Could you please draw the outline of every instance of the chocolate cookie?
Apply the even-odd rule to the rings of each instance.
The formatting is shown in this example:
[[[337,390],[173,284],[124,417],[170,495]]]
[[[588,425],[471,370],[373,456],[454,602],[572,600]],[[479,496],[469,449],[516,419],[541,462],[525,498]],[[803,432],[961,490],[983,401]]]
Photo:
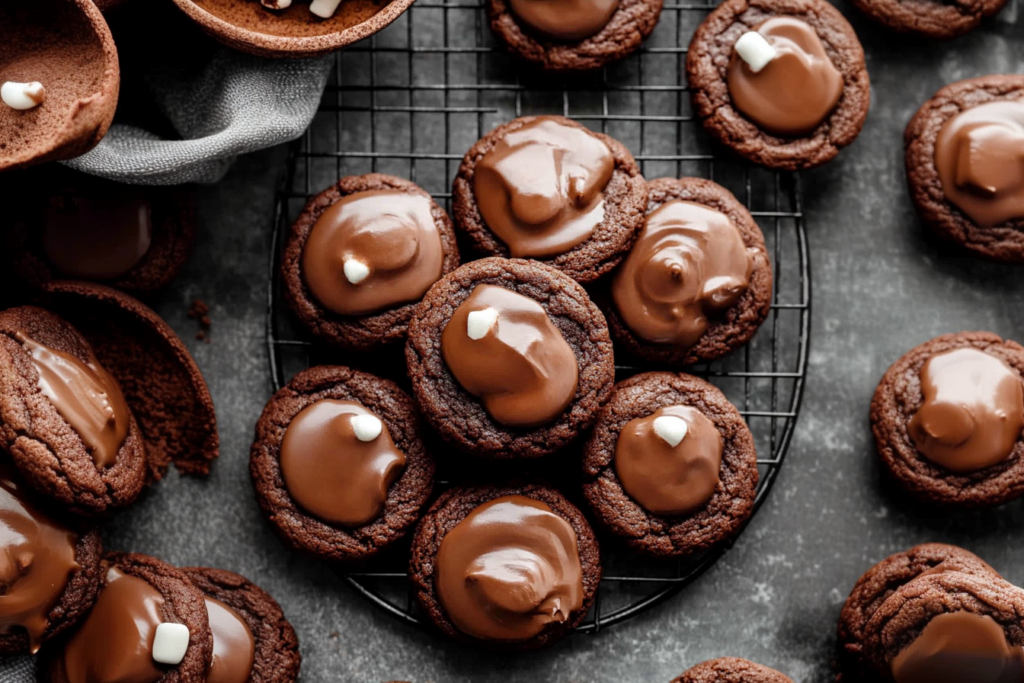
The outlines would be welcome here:
[[[476,252],[485,255],[539,259],[583,283],[591,282],[614,269],[625,257],[642,227],[647,200],[647,186],[633,157],[624,145],[605,135],[592,132],[573,120],[556,116],[528,116],[501,125],[480,139],[465,155],[454,182],[452,210],[457,229]],[[516,194],[516,186],[526,184],[522,193]]]
[[[748,210],[726,189],[711,181],[695,178],[649,180],[648,220],[626,261],[619,267],[607,291],[598,299],[618,348],[642,360],[661,364],[682,365],[714,360],[747,343],[767,317],[773,296],[772,270],[762,232]],[[718,284],[709,292],[706,283],[713,278]],[[666,291],[675,295],[666,302]],[[703,277],[703,283],[691,281]]]
[[[541,485],[458,487],[443,493],[419,523],[413,541],[409,574],[417,600],[440,631],[453,638],[496,648],[523,650],[548,646],[572,632],[582,621],[593,602],[601,576],[600,554],[596,537],[582,514],[559,492]],[[500,563],[511,559],[535,570],[506,572]],[[495,559],[483,564],[481,556],[490,555]]]
[[[0,432],[3,448],[29,486],[74,514],[96,516],[127,506],[138,498],[146,479],[147,453],[143,436],[109,364],[102,360],[79,330],[55,314],[39,308],[27,306],[0,312]]]
[[[859,681],[866,673],[863,668],[863,644],[865,627],[879,607],[897,590],[922,575],[946,571],[962,572],[982,577],[999,575],[989,565],[972,553],[956,546],[936,543],[929,543],[916,546],[906,551],[889,556],[865,572],[855,585],[842,610],[838,626],[837,667],[837,681]]]
[[[538,7],[542,0],[489,0],[487,5],[491,28],[497,38],[514,54],[532,64],[549,71],[579,71],[595,69],[624,58],[637,50],[654,29],[662,11],[663,0],[591,0],[582,3],[562,1],[547,7]]]
[[[467,454],[497,459],[532,458],[558,451],[587,429],[610,394],[614,378],[614,359],[605,319],[582,287],[560,271],[540,263],[515,259],[490,258],[468,263],[439,281],[427,294],[410,323],[406,355],[408,370],[417,402],[428,423],[448,441]],[[517,345],[520,335],[528,335],[533,341]]]
[[[1024,413],[1021,374],[1024,370],[1024,347],[987,332],[964,332],[941,336],[912,349],[889,368],[876,389],[870,413],[875,442],[882,464],[900,486],[923,501],[966,507],[998,505],[1024,494],[1024,441],[1021,436]]]
[[[251,683],[294,683],[298,678],[301,661],[297,636],[277,602],[266,592],[240,575],[218,569],[195,567],[183,569],[193,584],[207,596],[222,604],[213,603],[210,622],[214,640],[214,657],[210,675],[211,683],[215,672],[223,676],[217,680],[245,680]],[[242,678],[241,670],[247,662],[251,670],[248,678]],[[241,629],[232,621],[240,618],[245,627]],[[227,679],[229,672],[235,675]]]
[[[906,172],[911,195],[920,218],[936,235],[973,253],[997,261],[1024,263],[1024,190],[1015,171],[1024,158],[1016,151],[1024,137],[1024,75],[993,75],[958,82],[944,87],[922,106],[907,126],[904,137],[906,152]],[[967,149],[973,150],[969,165],[958,171],[961,157]],[[993,134],[971,141],[987,130]],[[936,5],[955,10],[961,5]]]
[[[420,438],[420,421],[412,400],[393,382],[344,367],[324,365],[299,373],[268,402],[256,427],[256,439],[251,448],[250,472],[261,508],[286,545],[335,561],[352,562],[368,558],[405,535],[418,519],[433,487],[434,463]],[[369,435],[361,429],[360,422],[370,422]],[[346,458],[338,458],[339,447],[343,447]]]
[[[934,0],[853,0],[854,5],[872,19],[893,30],[902,33],[912,33],[936,40],[948,40],[967,33],[977,27],[984,19],[996,15],[1003,7],[1007,0],[969,0],[965,2],[947,3]]]
[[[739,658],[725,657],[701,663],[691,668],[671,683],[793,683],[790,678],[773,669]]]
[[[750,161],[776,169],[797,170],[819,166],[835,157],[840,149],[852,143],[863,127],[870,105],[870,86],[863,50],[849,22],[826,0],[726,0],[710,13],[694,34],[687,56],[687,74],[696,113],[712,137]],[[741,37],[754,46],[740,44]]]
[[[292,227],[282,257],[282,277],[287,301],[302,327],[321,341],[350,350],[372,350],[404,339],[416,304],[434,281],[459,266],[459,255],[454,231],[447,213],[418,185],[397,177],[377,173],[342,178],[338,183],[311,199]],[[307,250],[312,238],[315,244]]]
[[[758,481],[757,458],[752,434],[738,411],[716,387],[694,376],[654,371],[635,376],[616,385],[610,400],[601,412],[584,449],[584,493],[593,512],[602,524],[636,550],[657,556],[681,556],[707,549],[734,536],[752,514]],[[673,439],[672,428],[681,421],[687,423],[674,435],[682,437]]]

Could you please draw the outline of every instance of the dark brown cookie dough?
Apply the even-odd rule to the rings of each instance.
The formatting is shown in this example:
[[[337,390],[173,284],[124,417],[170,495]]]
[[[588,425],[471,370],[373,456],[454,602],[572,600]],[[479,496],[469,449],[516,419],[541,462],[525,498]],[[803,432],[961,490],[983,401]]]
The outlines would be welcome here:
[[[379,190],[399,190],[410,194],[430,196],[415,183],[393,176],[374,173],[360,176],[348,176],[310,200],[290,230],[282,258],[281,269],[286,297],[293,312],[303,327],[318,339],[326,343],[350,350],[371,350],[405,339],[409,320],[416,306],[414,302],[367,316],[344,316],[327,309],[314,298],[303,278],[302,269],[302,253],[314,226],[323,213],[342,198],[355,193]],[[444,209],[431,199],[431,213],[440,236],[444,254],[443,273],[447,274],[459,266],[460,259],[455,234],[451,221]]]
[[[995,101],[1024,99],[1024,75],[992,75],[958,82],[944,87],[921,107],[907,126],[904,136],[906,151],[906,173],[911,196],[921,220],[938,236],[971,252],[989,259],[1006,262],[1024,262],[1024,219],[1011,220],[992,228],[981,227],[947,199],[942,187],[935,161],[936,142],[943,127],[953,117],[973,107]]]
[[[238,613],[252,632],[255,643],[255,656],[250,683],[294,683],[298,678],[301,661],[297,636],[277,602],[266,592],[240,575],[223,570],[202,567],[182,568],[193,584],[206,595],[220,601]]]
[[[1024,438],[1019,437],[1010,456],[1005,461],[975,472],[958,474],[936,465],[919,453],[908,432],[908,424],[923,402],[920,373],[925,363],[934,355],[955,349],[974,348],[989,354],[1003,361],[1019,374],[1024,373],[1024,347],[989,332],[963,332],[940,336],[912,349],[891,366],[880,381],[871,404],[870,417],[877,449],[883,465],[899,485],[921,500],[938,504],[972,507],[1000,505],[1024,494]]]
[[[648,182],[649,192],[647,214],[672,200],[681,200],[703,204],[726,215],[738,229],[746,246],[757,250],[748,288],[732,308],[720,317],[710,320],[707,330],[696,346],[689,349],[646,341],[632,332],[618,314],[609,294],[604,291],[597,299],[606,317],[611,334],[619,349],[643,361],[673,365],[686,365],[714,360],[745,344],[752,338],[766,318],[770,309],[773,293],[773,274],[762,231],[747,209],[725,188],[711,181],[697,178],[660,178]]]
[[[681,556],[709,548],[735,535],[751,515],[758,482],[757,457],[752,434],[739,412],[717,388],[703,380],[689,375],[664,372],[654,372],[637,375],[617,384],[610,399],[601,412],[584,449],[584,493],[594,514],[602,524],[636,550],[657,556]],[[711,499],[696,513],[675,517],[664,517],[648,512],[627,494],[617,476],[614,461],[617,441],[623,427],[631,420],[649,416],[659,408],[672,405],[684,405],[697,408],[715,424],[722,436],[723,446],[720,480]]]
[[[935,0],[853,0],[854,5],[872,19],[893,30],[902,33],[912,33],[936,40],[948,40],[964,34],[974,29],[986,18],[996,15],[1006,4],[1006,0],[961,0],[954,3]]]
[[[634,53],[653,31],[662,12],[663,0],[622,0],[609,21],[600,32],[583,40],[574,42],[559,41],[539,34],[516,17],[507,0],[488,0],[488,9],[491,28],[497,38],[514,54],[532,64],[549,71],[580,71],[596,69]]]
[[[642,227],[647,203],[647,185],[633,156],[623,144],[601,133],[591,133],[609,147],[614,158],[614,173],[605,190],[605,218],[595,229],[590,238],[566,252],[542,262],[555,267],[580,283],[591,282],[609,272],[624,259]],[[474,191],[475,165],[507,135],[535,121],[541,117],[529,116],[519,118],[498,127],[479,140],[464,157],[453,185],[452,213],[457,229],[469,242],[473,250],[485,256],[509,256],[509,249],[487,226],[479,210]],[[562,117],[548,117],[564,125],[588,130],[580,124]]]
[[[859,681],[864,674],[862,658],[865,627],[878,609],[894,592],[926,572],[943,571],[961,572],[983,577],[999,575],[989,565],[972,553],[956,546],[936,543],[929,543],[916,546],[906,551],[892,555],[870,568],[856,583],[842,610],[838,626],[837,663],[837,681]]]
[[[269,401],[256,427],[256,439],[251,448],[250,472],[260,507],[282,539],[290,546],[334,561],[353,562],[367,559],[406,534],[419,518],[433,487],[434,463],[420,437],[421,424],[413,401],[394,382],[341,366],[320,366],[301,372]],[[382,515],[368,525],[353,529],[332,526],[310,515],[299,507],[286,488],[280,464],[281,445],[289,425],[302,410],[322,399],[354,401],[363,405],[385,423],[396,446],[407,456],[403,474],[389,487]]]
[[[842,148],[852,143],[863,127],[870,105],[870,84],[863,50],[853,29],[837,9],[824,0],[726,0],[713,11],[695,32],[687,56],[687,74],[697,116],[702,119],[705,129],[717,140],[750,161],[776,169],[797,170],[818,166],[834,158]],[[797,138],[778,137],[762,130],[733,106],[726,79],[727,70],[735,43],[741,35],[774,16],[791,16],[803,21],[815,29],[829,58],[843,77],[843,92],[836,107],[811,135]]]
[[[572,527],[577,539],[584,591],[582,608],[571,613],[565,623],[550,623],[537,635],[530,640],[508,643],[487,642],[487,646],[499,649],[527,650],[548,646],[569,634],[582,622],[594,601],[602,573],[599,546],[593,531],[580,511],[559,492],[546,486],[530,484],[518,486],[490,486],[453,488],[443,493],[431,507],[417,527],[413,541],[409,575],[416,598],[433,623],[449,637],[482,645],[484,641],[476,640],[460,631],[446,614],[438,598],[435,584],[436,558],[444,537],[480,505],[500,497],[518,495],[543,502]]]
[[[739,658],[726,657],[709,661],[696,665],[671,682],[673,683],[793,683],[790,678],[773,669]]]
[[[408,371],[419,407],[427,421],[448,441],[468,454],[498,459],[531,458],[556,452],[572,441],[591,425],[611,391],[614,380],[614,363],[612,347],[604,317],[582,287],[560,271],[538,262],[515,259],[490,258],[466,264],[437,283],[427,294],[410,323],[406,354]],[[575,354],[579,369],[577,393],[562,416],[554,422],[530,430],[506,427],[494,421],[479,400],[465,390],[448,369],[440,350],[442,332],[458,307],[480,283],[500,286],[537,301],[544,309]]]
[[[131,416],[127,435],[112,466],[100,470],[80,436],[38,387],[39,373],[29,353],[15,335],[21,332],[45,347],[67,353],[86,363],[99,359],[100,364],[112,374],[116,370],[81,333],[67,321],[41,308],[27,306],[0,312],[0,432],[3,448],[29,486],[70,513],[86,516],[104,515],[129,505],[139,497],[146,479],[147,449],[135,417]]]

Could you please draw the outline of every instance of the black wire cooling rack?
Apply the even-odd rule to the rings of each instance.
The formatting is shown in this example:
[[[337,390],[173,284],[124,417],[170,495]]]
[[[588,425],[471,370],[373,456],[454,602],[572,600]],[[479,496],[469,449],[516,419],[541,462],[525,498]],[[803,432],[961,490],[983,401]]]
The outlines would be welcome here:
[[[463,154],[479,137],[499,123],[527,114],[562,114],[619,139],[633,151],[647,178],[693,176],[712,179],[733,191],[761,224],[775,270],[775,291],[770,316],[750,344],[721,361],[689,369],[715,383],[738,406],[754,433],[761,476],[755,510],[764,502],[784,461],[800,407],[808,356],[811,293],[808,255],[798,177],[753,168],[710,144],[691,112],[684,67],[686,47],[695,28],[715,3],[666,3],[658,28],[639,54],[592,74],[555,77],[530,72],[494,44],[480,0],[419,0],[405,15],[381,33],[336,55],[335,71],[312,126],[289,156],[285,186],[278,196],[270,271],[268,346],[275,389],[299,371],[314,364],[342,363],[402,378],[400,354],[380,359],[334,353],[310,342],[294,328],[279,288],[279,257],[286,232],[308,198],[345,176],[377,171],[409,178],[424,187],[444,206],[449,206],[451,183]],[[629,618],[680,590],[706,571],[732,544],[674,562],[641,559],[611,539],[602,538],[604,577],[594,606],[580,632],[593,632]],[[427,624],[411,597],[406,573],[408,545],[386,553],[369,568],[342,576],[357,591],[402,621],[420,626]],[[441,446],[438,489],[459,478],[446,470]],[[653,368],[618,367],[619,379]]]

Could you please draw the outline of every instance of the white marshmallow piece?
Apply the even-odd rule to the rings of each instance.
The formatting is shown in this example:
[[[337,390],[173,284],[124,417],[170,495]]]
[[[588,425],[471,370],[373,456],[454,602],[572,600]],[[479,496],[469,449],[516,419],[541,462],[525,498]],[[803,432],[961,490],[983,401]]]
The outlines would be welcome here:
[[[357,285],[364,281],[370,274],[370,268],[364,263],[355,259],[347,259],[344,263],[343,268],[346,279],[353,285]]]
[[[754,73],[758,73],[778,55],[777,50],[759,33],[752,30],[743,34],[735,44],[735,50]]]
[[[340,4],[341,0],[313,0],[310,6],[311,13],[322,18],[331,18],[334,14]]]
[[[467,317],[467,333],[470,339],[475,340],[479,340],[486,336],[490,330],[494,327],[497,322],[499,315],[497,309],[489,307],[482,310],[476,311],[471,311]]]
[[[654,421],[653,428],[656,434],[666,442],[670,447],[674,448],[680,444],[685,437],[688,431],[688,425],[684,420],[678,417],[669,415],[664,415],[657,417]]]
[[[189,644],[190,634],[188,627],[183,624],[165,622],[157,626],[152,648],[152,659],[158,663],[172,666],[180,664],[184,657]]]
[[[353,417],[351,423],[356,437],[363,442],[370,442],[379,437],[383,430],[383,424],[381,420],[375,416],[371,415],[358,415]]]
[[[0,99],[10,107],[16,110],[29,110],[41,105],[45,98],[45,89],[42,84],[38,82],[23,83],[7,81],[0,88]]]
[[[279,10],[286,9],[291,6],[293,0],[261,0],[262,5],[268,9]]]

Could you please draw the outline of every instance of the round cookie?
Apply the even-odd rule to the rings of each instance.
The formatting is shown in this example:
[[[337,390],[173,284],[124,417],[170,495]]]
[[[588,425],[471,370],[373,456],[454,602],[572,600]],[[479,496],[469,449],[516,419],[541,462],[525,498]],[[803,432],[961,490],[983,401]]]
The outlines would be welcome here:
[[[464,157],[453,185],[452,212],[456,227],[474,251],[486,256],[510,256],[509,248],[487,225],[480,211],[474,189],[474,182],[477,166],[505,137],[529,125],[545,120],[588,132],[607,146],[613,155],[614,167],[611,178],[605,189],[604,216],[589,238],[565,252],[549,258],[538,259],[560,270],[581,284],[591,282],[608,273],[625,258],[642,227],[647,203],[647,185],[633,156],[623,144],[605,135],[590,131],[577,122],[558,116],[529,116],[519,118],[497,127],[474,144]]]
[[[920,374],[926,362],[935,355],[957,349],[976,349],[1003,361],[1018,374],[1024,373],[1024,347],[988,332],[963,332],[941,336],[918,346],[908,352],[891,366],[880,381],[871,403],[870,418],[876,446],[883,465],[899,485],[920,500],[939,504],[966,507],[995,506],[1024,495],[1024,438],[1018,437],[1011,454],[1004,461],[978,471],[958,474],[930,461],[919,452],[909,434],[908,425],[923,403]]]
[[[793,683],[790,678],[773,669],[739,658],[726,657],[705,662],[694,666],[672,681],[672,683]]]
[[[182,570],[196,587],[206,595],[219,601],[234,610],[245,622],[252,634],[255,642],[255,655],[250,683],[294,683],[298,678],[301,662],[298,639],[293,628],[286,618],[278,603],[266,592],[240,575],[223,570],[203,567],[182,568]]]
[[[662,12],[663,0],[621,0],[608,21],[597,33],[582,39],[559,40],[542,34],[520,20],[513,11],[511,0],[488,0],[487,6],[492,31],[508,50],[527,62],[545,70],[567,72],[597,69],[607,64],[624,58],[636,51],[653,31]]]
[[[445,492],[436,500],[417,527],[412,546],[409,575],[416,598],[431,620],[444,634],[452,638],[500,649],[525,650],[541,648],[552,644],[569,634],[582,622],[594,601],[601,577],[600,551],[595,535],[582,513],[559,492],[546,486],[529,484],[516,486],[487,486],[454,488]],[[443,539],[480,505],[505,496],[523,496],[546,504],[554,514],[566,521],[575,533],[582,573],[583,591],[582,608],[570,613],[564,623],[551,622],[532,639],[512,642],[499,642],[476,639],[460,631],[446,613],[439,598],[436,584],[437,558]]]
[[[956,546],[937,543],[919,545],[888,557],[875,565],[862,575],[853,588],[842,610],[838,626],[837,665],[839,681],[858,680],[863,675],[862,662],[863,643],[865,627],[879,607],[897,590],[923,574],[944,571],[961,572],[983,577],[999,575],[989,565],[972,553]]]
[[[301,372],[271,398],[256,425],[256,438],[251,449],[250,472],[258,501],[265,515],[287,545],[334,561],[353,562],[367,559],[404,536],[416,522],[432,490],[434,473],[434,462],[427,452],[420,435],[421,424],[413,401],[395,383],[362,372],[339,366],[320,366]],[[358,402],[384,422],[396,446],[405,454],[406,462],[401,475],[388,487],[382,514],[369,524],[356,528],[346,528],[326,523],[300,507],[287,488],[281,464],[282,445],[288,428],[299,413],[323,399]]]
[[[752,256],[753,265],[747,289],[724,314],[709,320],[708,328],[695,346],[689,348],[647,341],[633,332],[618,313],[610,295],[606,293],[598,298],[613,338],[619,348],[641,360],[659,364],[684,365],[714,360],[745,344],[752,338],[766,318],[770,309],[773,293],[773,274],[762,231],[747,209],[726,189],[711,181],[697,178],[659,178],[648,182],[649,193],[647,209],[648,214],[668,202],[676,200],[698,203],[725,214],[736,227]]]
[[[653,372],[638,375],[617,384],[610,399],[603,409],[585,446],[583,459],[584,477],[583,490],[593,513],[604,526],[634,549],[650,555],[663,556],[681,556],[704,550],[735,536],[752,514],[758,482],[757,458],[752,434],[739,412],[717,388],[703,380],[689,375],[664,372]],[[719,480],[710,499],[693,513],[676,516],[663,516],[649,512],[626,492],[615,468],[615,456],[618,439],[625,425],[632,420],[649,416],[660,408],[674,405],[690,406],[697,409],[714,424],[722,438],[722,456]]]
[[[853,142],[863,127],[870,105],[870,86],[863,50],[853,29],[836,8],[824,0],[726,0],[711,12],[695,33],[689,47],[686,66],[695,112],[711,136],[749,161],[775,169],[798,170],[818,166],[834,158],[842,148]],[[735,44],[741,35],[773,17],[795,17],[813,28],[822,42],[826,55],[842,77],[842,93],[836,106],[812,133],[795,137],[783,137],[766,132],[736,108],[727,83],[727,73]]]
[[[967,33],[976,28],[984,19],[996,15],[1004,6],[1007,0],[969,0],[965,2],[947,3],[934,0],[853,0],[854,5],[873,20],[899,33],[911,33],[935,40],[948,40]]]
[[[291,308],[302,327],[323,342],[350,350],[371,350],[405,339],[409,320],[416,306],[416,301],[371,314],[357,316],[340,314],[328,309],[314,297],[303,275],[303,252],[318,219],[331,207],[344,198],[357,193],[372,191],[395,190],[430,199],[430,211],[441,240],[443,255],[442,273],[446,274],[458,267],[460,260],[455,234],[448,214],[416,184],[394,176],[373,173],[365,175],[345,177],[310,200],[290,230],[282,257],[281,270],[285,294]]]
[[[1024,100],[1024,75],[992,75],[957,82],[941,89],[919,109],[908,125],[904,134],[907,181],[916,210],[924,224],[938,236],[975,254],[996,261],[1019,263],[1024,261],[1024,219],[1011,219],[993,227],[982,227],[947,198],[942,186],[935,158],[937,140],[945,124],[957,115],[980,105],[999,101]],[[959,5],[942,5],[953,9]]]
[[[572,441],[591,425],[611,391],[615,372],[612,345],[603,315],[581,286],[560,271],[541,263],[516,259],[489,258],[466,264],[439,281],[427,294],[410,323],[406,354],[408,372],[420,410],[434,429],[451,444],[471,455],[498,459],[533,458],[556,452]],[[475,287],[486,284],[498,286],[538,302],[576,356],[579,372],[577,389],[567,408],[556,421],[529,429],[505,426],[495,421],[477,398],[468,393],[453,375],[441,353],[442,333],[458,307],[469,298]]]

